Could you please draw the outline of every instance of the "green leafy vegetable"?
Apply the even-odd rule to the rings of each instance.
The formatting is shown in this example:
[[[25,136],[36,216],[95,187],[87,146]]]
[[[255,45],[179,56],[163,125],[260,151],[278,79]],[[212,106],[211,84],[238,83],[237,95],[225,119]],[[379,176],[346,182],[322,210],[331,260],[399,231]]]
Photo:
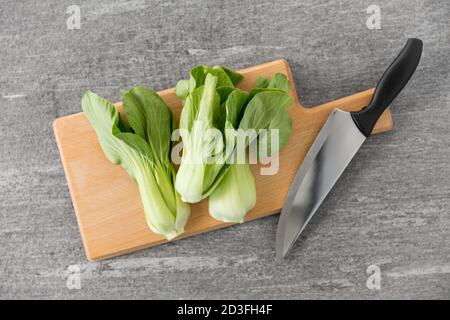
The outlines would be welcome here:
[[[290,83],[287,79],[285,75],[278,73],[272,77],[267,86],[267,88],[278,89],[286,93],[289,93],[290,89]]]
[[[236,72],[233,70],[225,66],[220,66],[227,74],[233,84],[234,85],[238,84],[243,78],[243,77],[240,73]]]
[[[154,91],[141,87],[135,87],[123,95],[124,110],[128,122],[121,120],[119,114],[111,103],[89,91],[84,95],[82,103],[84,112],[95,130],[100,144],[106,156],[111,162],[121,165],[137,183],[147,222],[151,230],[170,239],[182,233],[189,215],[189,207],[185,202],[195,203],[209,196],[209,210],[212,217],[225,222],[243,222],[245,215],[256,205],[256,186],[249,162],[248,146],[256,145],[258,157],[273,156],[287,143],[292,130],[291,119],[287,111],[292,102],[290,95],[290,84],[285,75],[276,74],[270,79],[260,77],[250,92],[235,88],[244,76],[225,66],[212,67],[201,65],[192,69],[188,79],[178,81],[175,94],[182,100],[183,108],[180,117],[180,133],[183,143],[183,152],[180,166],[176,175],[170,160],[170,154],[172,149],[171,134],[175,127],[172,115],[165,103]],[[243,148],[239,148],[244,135]]]
[[[185,202],[195,203],[208,196],[220,181],[227,169],[226,140],[224,136],[225,127],[230,125],[227,112],[228,100],[233,99],[243,99],[239,92],[235,93],[234,84],[241,80],[242,76],[230,69],[219,66],[212,67],[204,66],[197,66],[191,70],[189,80],[178,81],[176,93],[183,100],[183,107],[180,118],[180,134],[183,141],[183,151],[181,163],[177,175],[176,188]],[[234,115],[235,119],[239,115]]]
[[[268,134],[261,139],[261,135],[258,146],[259,147],[263,147],[266,143],[267,155],[268,157],[279,151],[287,142],[292,130],[291,123],[291,119],[286,109],[292,104],[292,99],[286,92],[267,90],[256,94],[246,107],[244,115],[240,123],[240,129],[247,130],[253,129],[257,131],[264,130],[263,132]],[[279,147],[272,146],[270,137],[271,133],[271,129],[277,130],[279,134]],[[254,141],[249,141],[250,143]]]
[[[292,101],[289,95],[290,84],[285,75],[275,74],[270,80],[263,77],[259,78],[250,93],[233,87],[242,79],[241,75],[226,67],[218,66],[212,68],[207,66],[197,66],[191,70],[189,80],[178,81],[176,92],[183,102],[183,108],[180,121],[181,136],[183,141],[183,152],[181,164],[177,176],[176,189],[181,195],[183,200],[192,203],[197,202],[209,196],[209,213],[216,219],[227,222],[242,222],[246,213],[253,208],[256,202],[256,192],[255,181],[248,162],[247,148],[259,136],[257,148],[266,152],[258,152],[258,155],[272,156],[287,143],[292,130],[290,117],[287,110]],[[244,150],[239,150],[239,134],[244,134],[245,143]],[[272,143],[272,129],[276,129],[278,134],[276,144]]]
[[[239,131],[254,130],[259,134],[258,145],[258,156],[260,149],[265,149],[265,156],[272,156],[286,144],[292,131],[292,124],[287,109],[293,101],[289,95],[290,84],[285,75],[277,74],[270,80],[262,77],[258,79],[250,95],[250,99],[248,103],[232,110],[244,111],[242,118],[234,118],[235,113],[227,111],[227,118],[232,120],[232,124],[226,128],[235,128],[239,123]],[[244,155],[245,163],[234,163],[230,164],[221,181],[211,193],[209,199],[209,214],[216,219],[226,222],[235,222],[240,223],[244,221],[244,216],[256,205],[256,192],[255,181],[248,162],[248,156]],[[272,144],[272,128],[278,131],[278,144]],[[247,145],[254,142],[258,135],[248,135]],[[233,98],[230,94],[226,103],[233,104]],[[233,135],[226,135],[226,140],[231,140]]]
[[[269,80],[267,78],[263,77],[259,77],[256,82],[254,86],[254,88],[267,88],[269,84]]]
[[[154,91],[141,87],[135,87],[124,94],[123,100],[125,113],[128,119],[129,127],[120,120],[119,114],[112,103],[102,98],[90,91],[86,92],[82,100],[82,106],[84,113],[95,130],[100,144],[106,156],[112,163],[121,165],[137,183],[144,210],[145,217],[149,227],[153,232],[163,235],[169,240],[183,233],[186,222],[189,216],[190,209],[188,204],[184,203],[174,189],[175,179],[175,171],[170,161],[171,144],[171,133],[175,126],[171,112],[160,97]]]

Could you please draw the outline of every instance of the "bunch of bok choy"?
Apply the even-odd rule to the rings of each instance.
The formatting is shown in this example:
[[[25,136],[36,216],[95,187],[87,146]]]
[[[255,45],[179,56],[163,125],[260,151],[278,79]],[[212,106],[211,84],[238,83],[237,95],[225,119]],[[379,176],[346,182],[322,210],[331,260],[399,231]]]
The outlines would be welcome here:
[[[283,74],[276,74],[270,79],[261,77],[249,92],[234,87],[243,79],[242,75],[224,66],[211,67],[202,65],[192,69],[188,80],[180,80],[176,87],[176,94],[181,99],[183,107],[180,117],[180,133],[183,143],[183,150],[180,167],[176,174],[171,161],[172,144],[171,137],[175,124],[171,111],[158,94],[147,88],[136,87],[123,94],[124,111],[127,121],[123,120],[113,104],[90,91],[83,96],[82,103],[83,111],[96,132],[100,145],[106,156],[112,163],[121,165],[137,183],[147,223],[150,229],[170,240],[183,232],[190,212],[189,203],[196,203],[209,196],[209,212],[213,218],[226,222],[243,222],[245,215],[256,205],[256,193],[255,180],[249,164],[250,155],[249,146],[255,147],[256,156],[260,158],[274,156],[287,142],[292,130],[291,119],[287,110],[291,103],[289,80]]]

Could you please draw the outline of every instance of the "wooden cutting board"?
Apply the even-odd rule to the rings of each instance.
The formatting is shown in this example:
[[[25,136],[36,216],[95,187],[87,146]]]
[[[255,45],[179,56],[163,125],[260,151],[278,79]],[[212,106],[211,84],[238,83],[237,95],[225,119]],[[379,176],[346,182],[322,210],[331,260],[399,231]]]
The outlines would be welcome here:
[[[106,258],[165,243],[167,241],[150,231],[146,224],[137,188],[134,182],[120,166],[110,163],[104,155],[98,143],[95,133],[82,112],[56,119],[53,124],[55,134],[85,249],[87,258],[92,261]],[[293,121],[293,132],[287,145],[280,153],[279,171],[275,176],[260,175],[260,165],[253,165],[252,169],[256,179],[257,203],[255,208],[245,216],[247,221],[280,212],[283,203],[291,182],[309,148],[331,111],[337,107],[349,111],[358,110],[367,105],[373,93],[373,89],[362,92],[312,108],[305,108],[299,103],[290,69],[287,60],[278,60],[244,69],[239,71],[245,76],[239,87],[248,91],[260,76],[270,77],[277,72],[287,75],[292,84],[291,95],[295,100],[289,111]],[[184,234],[178,239],[231,225],[213,219],[208,214],[208,204],[207,199],[197,204],[191,205],[191,215]],[[158,92],[171,109],[178,122],[181,106],[173,88]],[[391,113],[387,109],[377,123],[373,133],[385,132],[393,128]],[[116,107],[121,111],[122,107],[119,102]]]

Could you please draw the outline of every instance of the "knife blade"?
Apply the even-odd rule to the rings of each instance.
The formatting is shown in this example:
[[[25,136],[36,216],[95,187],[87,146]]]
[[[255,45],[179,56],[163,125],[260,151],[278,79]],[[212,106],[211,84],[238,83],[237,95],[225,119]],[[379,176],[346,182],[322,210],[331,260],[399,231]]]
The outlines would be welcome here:
[[[293,245],[310,220],[361,146],[370,135],[378,119],[387,107],[401,91],[414,73],[420,60],[423,45],[421,40],[411,37],[399,54],[386,70],[378,82],[373,96],[367,107],[358,112],[346,112],[336,108],[330,115],[310,148],[294,178],[282,209],[277,229],[276,242],[276,257],[278,261],[282,259]]]

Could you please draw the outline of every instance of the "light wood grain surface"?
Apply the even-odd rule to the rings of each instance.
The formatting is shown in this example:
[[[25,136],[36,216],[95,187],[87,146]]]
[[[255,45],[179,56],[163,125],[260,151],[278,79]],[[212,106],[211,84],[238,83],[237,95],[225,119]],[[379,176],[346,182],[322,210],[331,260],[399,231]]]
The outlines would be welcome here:
[[[24,1],[2,0],[0,6],[0,142],[0,298],[177,298],[268,298],[375,299],[450,298],[450,92],[449,65],[450,40],[450,1],[376,1],[381,11],[381,30],[369,30],[366,25],[368,5],[375,2],[298,0],[276,1],[188,1],[100,0]],[[122,91],[139,84],[158,90],[172,87],[196,64],[225,64],[238,69],[282,58],[289,60],[301,103],[308,108],[373,87],[386,67],[411,35],[424,40],[423,58],[412,80],[391,106],[395,127],[391,132],[373,136],[367,141],[313,219],[283,264],[275,264],[274,251],[277,215],[218,230],[101,262],[87,262],[52,128],[53,119],[81,111],[80,100],[84,90],[90,89],[113,101],[120,101]],[[79,3],[81,10],[81,30],[67,30],[67,7]],[[375,291],[366,287],[369,265],[378,265],[381,272],[381,288]],[[66,282],[74,275],[79,276],[81,289],[69,289]]]
[[[122,167],[110,163],[104,155],[94,131],[82,112],[72,115],[56,119],[53,124],[56,138],[85,249],[88,260],[94,261],[119,255],[165,243],[165,238],[150,231],[145,220],[137,186]],[[247,221],[263,217],[280,212],[292,180],[315,137],[332,110],[338,108],[348,111],[359,110],[368,104],[373,90],[369,90],[310,109],[304,108],[298,100],[292,75],[287,61],[281,59],[275,61],[250,67],[239,71],[245,77],[239,84],[240,88],[249,91],[259,77],[263,76],[269,79],[277,73],[285,74],[292,84],[290,94],[293,99],[289,111],[292,121],[292,134],[286,147],[280,153],[277,173],[270,175],[260,175],[260,169],[268,165],[251,165],[255,177],[257,200],[255,207],[245,216]],[[208,203],[207,199],[191,206],[191,213],[182,238],[225,227],[231,225],[214,219],[208,214]],[[173,88],[159,93],[172,111],[178,122],[182,105]],[[390,112],[386,111],[382,116],[374,129],[375,133],[392,129],[392,120]],[[116,107],[121,110],[123,106],[119,102]]]

